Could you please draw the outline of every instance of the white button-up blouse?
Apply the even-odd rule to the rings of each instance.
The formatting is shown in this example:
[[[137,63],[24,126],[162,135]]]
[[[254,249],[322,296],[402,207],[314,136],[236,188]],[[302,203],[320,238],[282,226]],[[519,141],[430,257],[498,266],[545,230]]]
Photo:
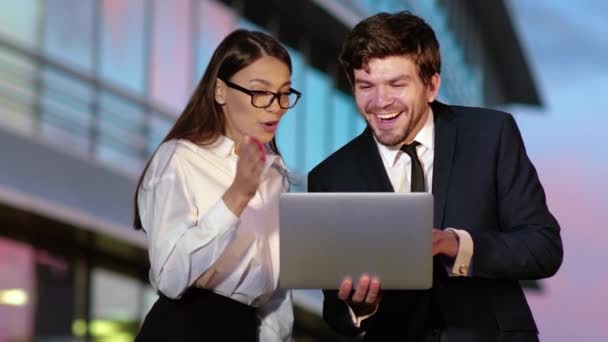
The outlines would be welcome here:
[[[151,267],[149,276],[153,288],[171,298],[179,298],[188,287],[196,285],[210,290],[243,303],[257,307],[262,323],[262,335],[265,326],[281,337],[272,340],[287,340],[293,320],[290,292],[277,289],[279,273],[278,200],[280,193],[287,190],[288,184],[281,169],[283,164],[279,156],[267,153],[266,164],[259,189],[241,215],[237,217],[228,209],[221,197],[234,180],[238,158],[234,151],[234,142],[221,135],[212,145],[200,146],[185,140],[173,140],[163,143],[156,152],[144,177],[138,196],[138,206],[141,220],[148,242]]]

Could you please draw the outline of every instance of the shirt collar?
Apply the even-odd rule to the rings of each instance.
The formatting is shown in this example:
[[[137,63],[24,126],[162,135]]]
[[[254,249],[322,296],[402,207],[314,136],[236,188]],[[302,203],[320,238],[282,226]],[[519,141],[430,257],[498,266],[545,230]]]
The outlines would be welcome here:
[[[414,141],[420,142],[420,145],[432,151],[434,148],[434,117],[433,112],[431,107],[429,106],[429,112],[426,121],[424,125],[414,138]],[[375,136],[373,136],[379,151],[382,157],[388,164],[392,166],[396,162],[399,155],[400,149],[403,144],[392,146],[387,146],[379,143]]]
[[[210,151],[220,157],[225,158],[232,156],[236,156],[235,149],[235,142],[229,138],[223,135],[219,135],[215,142],[214,142],[207,147]],[[265,149],[266,161],[265,165],[264,172],[265,173],[271,165],[276,164],[276,167],[284,169],[289,172],[289,171],[285,166],[280,158],[269,150],[268,146],[264,145]]]
[[[207,146],[209,150],[220,157],[227,157],[231,155],[235,155],[235,142],[229,138],[223,135],[219,135],[217,139],[211,144]]]

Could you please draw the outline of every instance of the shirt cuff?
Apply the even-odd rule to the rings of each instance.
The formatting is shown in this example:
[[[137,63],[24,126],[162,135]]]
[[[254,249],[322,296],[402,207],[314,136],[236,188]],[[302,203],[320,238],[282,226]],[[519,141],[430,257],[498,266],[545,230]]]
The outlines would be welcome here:
[[[464,277],[471,276],[471,260],[473,255],[474,249],[473,242],[472,238],[468,232],[464,230],[449,228],[445,229],[449,230],[457,234],[459,239],[459,245],[458,252],[454,261],[453,265],[450,267],[446,267],[448,276],[459,276]]]
[[[203,221],[199,221],[199,227],[203,223],[203,225],[209,227],[218,234],[220,235],[224,233],[237,225],[239,221],[239,219],[226,205],[222,198],[214,206],[209,209],[204,217],[203,216]]]
[[[348,305],[347,305],[351,319],[353,324],[356,328],[360,328],[363,321],[368,318],[372,316],[377,312],[379,305],[378,306],[377,304],[372,313],[366,315],[358,316],[355,313],[352,308]]]

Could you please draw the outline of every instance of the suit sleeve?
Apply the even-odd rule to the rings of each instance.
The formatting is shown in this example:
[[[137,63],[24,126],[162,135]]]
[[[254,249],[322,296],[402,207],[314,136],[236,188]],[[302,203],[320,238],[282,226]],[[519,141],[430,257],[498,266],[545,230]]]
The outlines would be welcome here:
[[[556,273],[563,259],[563,249],[558,222],[549,211],[546,202],[545,194],[535,169],[528,157],[518,128],[512,116],[508,115],[504,121],[501,129],[496,162],[497,168],[496,185],[498,208],[499,229],[491,232],[471,232],[475,250],[473,257],[473,276],[488,278],[529,279],[537,279],[549,277]]]
[[[363,327],[359,328],[355,327],[350,316],[348,308],[346,303],[338,298],[338,290],[323,290],[324,299],[323,304],[323,317],[329,326],[341,335],[350,337],[359,335],[363,331]],[[313,170],[308,175],[307,187],[309,192],[326,192],[331,191],[322,182],[317,173]]]

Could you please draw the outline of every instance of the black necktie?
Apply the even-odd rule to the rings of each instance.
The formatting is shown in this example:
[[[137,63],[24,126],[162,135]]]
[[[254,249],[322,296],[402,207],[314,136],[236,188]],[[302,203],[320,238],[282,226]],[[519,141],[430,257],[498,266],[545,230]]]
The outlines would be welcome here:
[[[415,141],[410,144],[401,146],[401,150],[408,154],[411,159],[411,188],[410,186],[411,192],[425,192],[425,183],[423,170],[420,161],[416,152],[416,147],[421,144]],[[426,293],[429,302],[427,315],[427,318],[430,320],[428,324],[432,327],[439,329],[435,331],[436,335],[428,335],[429,340],[438,341],[444,341],[439,332],[444,328],[444,321],[440,309],[436,291],[430,291]],[[441,260],[435,255],[433,263],[433,271],[434,283],[433,287],[436,287],[438,281],[442,281],[441,279],[445,278],[445,272],[442,268]]]
[[[425,192],[425,183],[423,170],[420,161],[416,152],[416,147],[421,143],[415,141],[410,144],[406,144],[401,147],[401,150],[405,152],[411,159],[411,175],[410,179],[411,183],[411,187],[410,188],[411,192]]]

